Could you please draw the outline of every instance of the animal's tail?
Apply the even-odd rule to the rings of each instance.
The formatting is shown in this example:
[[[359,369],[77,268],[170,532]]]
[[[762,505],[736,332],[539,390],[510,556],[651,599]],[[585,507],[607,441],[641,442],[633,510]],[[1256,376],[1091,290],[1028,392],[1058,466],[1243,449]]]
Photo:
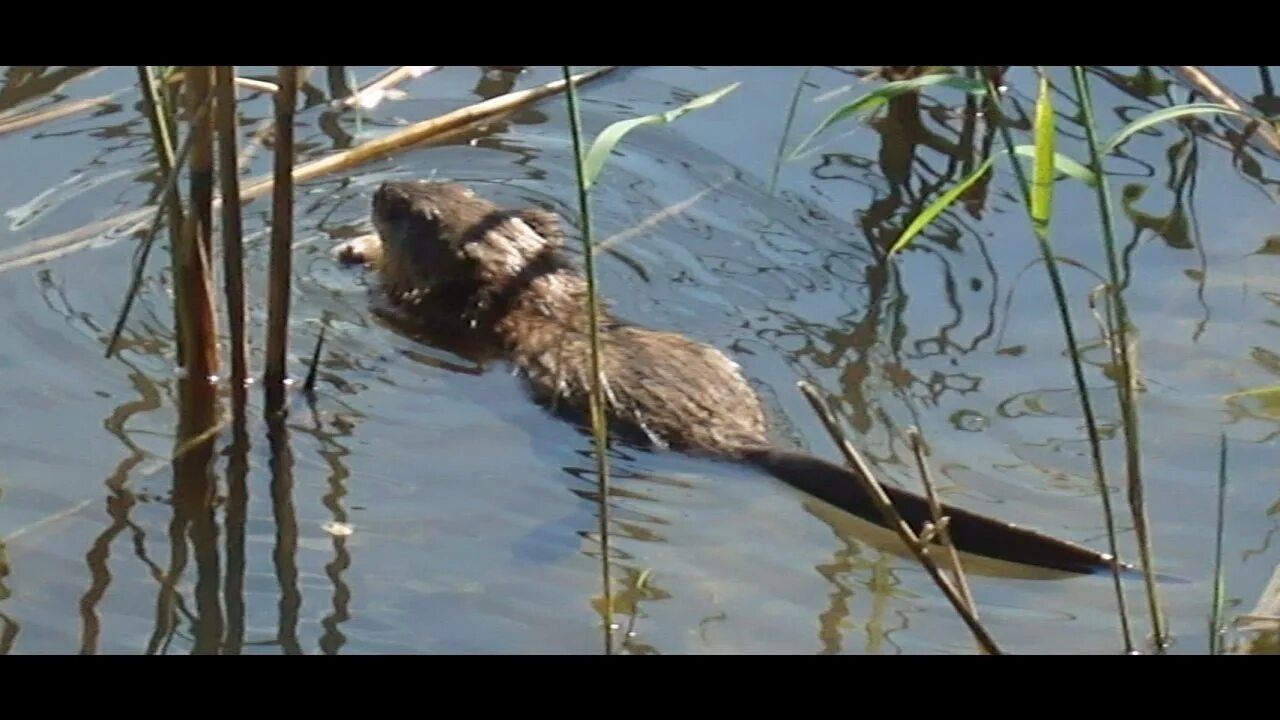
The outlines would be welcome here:
[[[1090,574],[1111,568],[1111,556],[1074,543],[1064,541],[960,508],[942,504],[943,515],[950,517],[949,534],[959,551],[1006,561],[1075,573]],[[743,453],[745,457],[789,485],[845,511],[884,527],[888,525],[852,469],[805,453],[771,448],[750,450]],[[884,490],[900,514],[917,534],[925,523],[933,520],[927,498],[899,488],[883,485]],[[1121,563],[1124,569],[1132,571],[1132,565]]]

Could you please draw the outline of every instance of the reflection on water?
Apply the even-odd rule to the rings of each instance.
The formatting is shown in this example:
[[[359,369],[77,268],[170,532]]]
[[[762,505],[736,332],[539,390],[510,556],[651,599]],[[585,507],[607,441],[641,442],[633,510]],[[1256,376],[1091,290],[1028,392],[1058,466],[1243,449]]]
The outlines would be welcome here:
[[[0,276],[0,313],[11,333],[0,353],[0,453],[0,653],[598,653],[601,647],[596,484],[589,437],[534,408],[502,364],[438,342],[380,313],[366,273],[335,266],[327,252],[335,242],[368,232],[368,193],[383,179],[432,176],[465,181],[503,205],[539,205],[577,223],[563,107],[554,99],[384,161],[301,186],[296,210],[293,373],[303,375],[319,324],[327,329],[314,398],[298,394],[285,421],[260,419],[257,385],[249,388],[248,418],[229,418],[215,440],[172,459],[178,412],[167,263],[154,257],[116,357],[101,358],[128,276],[134,235]],[[601,282],[622,317],[685,332],[729,350],[743,365],[775,415],[777,435],[832,458],[833,447],[793,385],[801,378],[819,385],[885,481],[917,487],[905,429],[920,427],[947,500],[1100,547],[1102,520],[1057,317],[1010,174],[998,165],[892,263],[883,254],[916,215],[999,147],[996,130],[975,99],[945,88],[896,97],[866,122],[822,135],[813,153],[783,168],[776,196],[764,190],[798,68],[634,68],[583,91],[588,132],[741,79],[744,86],[716,107],[628,135],[595,188],[597,233],[610,239]],[[1268,238],[1275,236],[1276,158],[1226,117],[1159,125],[1136,136],[1110,157],[1126,282],[1141,349],[1144,456],[1160,569],[1193,582],[1163,590],[1180,651],[1201,652],[1211,583],[1217,434],[1233,438],[1226,549],[1229,600],[1250,607],[1280,559],[1272,543],[1280,501],[1269,484],[1277,416],[1271,396],[1223,396],[1276,382],[1275,304]],[[611,534],[616,650],[629,653],[973,653],[973,644],[946,602],[890,535],[836,514],[747,469],[616,447],[612,456]],[[0,252],[144,205],[160,192],[138,98],[123,93],[120,103],[0,137],[12,173],[0,179]],[[1024,652],[1112,652],[1120,644],[1107,578],[1046,575],[965,558],[983,620],[1003,647]],[[445,68],[404,85],[408,97],[365,111],[335,112],[327,103],[376,74],[370,67],[312,71],[296,131],[303,161],[363,142],[401,124],[558,77],[558,68]],[[1111,367],[1087,298],[1104,275],[1092,192],[1069,180],[1057,183],[1055,235],[1110,459],[1119,458]],[[130,68],[10,67],[0,87],[0,115],[115,92],[134,81]],[[1105,136],[1142,113],[1189,100],[1187,90],[1160,68],[1090,68]],[[863,71],[815,67],[794,125],[800,134],[866,89]],[[245,207],[253,368],[261,365],[268,210],[262,202]],[[1062,152],[1083,160],[1083,130],[1066,69],[1050,70]],[[1214,70],[1262,113],[1280,106],[1268,67]],[[1007,115],[1015,134],[1028,131],[1035,81],[1028,68],[1007,68]],[[269,127],[270,97],[242,92],[246,137]],[[246,143],[246,175],[268,171],[271,156]],[[1146,626],[1136,583],[1128,591],[1137,629]],[[1134,555],[1126,509],[1119,513],[1124,555]],[[911,77],[919,68],[883,68],[886,77]],[[1119,508],[1124,476],[1112,471]],[[268,80],[270,67],[241,71]]]

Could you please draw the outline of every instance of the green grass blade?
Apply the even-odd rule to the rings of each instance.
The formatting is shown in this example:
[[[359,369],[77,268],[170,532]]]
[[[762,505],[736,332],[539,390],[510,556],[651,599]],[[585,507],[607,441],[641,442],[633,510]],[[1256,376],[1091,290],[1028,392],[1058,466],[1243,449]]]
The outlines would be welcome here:
[[[1107,315],[1107,331],[1113,362],[1121,374],[1116,387],[1123,431],[1128,500],[1130,506],[1147,595],[1153,642],[1159,653],[1167,649],[1164,618],[1160,606],[1144,486],[1142,478],[1139,405],[1134,352],[1137,346],[1130,341],[1130,322],[1121,274],[1109,187],[1103,168],[1104,149],[1100,146],[1088,82],[1083,66],[1072,66],[1071,71],[1081,112],[1091,166],[1102,181],[1095,188],[1101,225],[1101,239],[1106,258],[1111,298]],[[1161,116],[1166,119],[1171,116],[1169,112],[1158,111],[1147,117]],[[1145,122],[1141,119],[1129,126]]]
[[[1208,103],[1197,103],[1165,108],[1150,113],[1133,121],[1120,130],[1102,146],[1100,155],[1104,157],[1108,155],[1134,134],[1159,123],[1184,117],[1203,114],[1230,114],[1237,115],[1252,121],[1257,119],[1250,115],[1220,104]]]
[[[717,102],[740,86],[740,81],[698,97],[670,111],[617,122],[607,127],[596,137],[586,155],[584,162],[586,187],[591,188],[613,149],[626,134],[637,127],[645,125],[670,123],[689,112],[709,106]]]
[[[586,167],[587,157],[583,152],[583,139],[579,101],[570,66],[561,66],[565,84],[571,138],[578,182],[578,197],[582,226],[584,273],[587,284],[587,307],[591,373],[592,380],[589,389],[589,414],[596,452],[596,467],[599,485],[599,528],[601,547],[602,579],[602,600],[604,607],[604,621],[603,635],[606,654],[613,655],[613,602],[610,555],[609,514],[608,500],[610,492],[607,431],[605,414],[604,377],[600,351],[598,293],[593,247],[592,219]]]
[[[789,160],[795,160],[809,144],[821,133],[833,125],[856,114],[873,109],[902,94],[932,86],[940,85],[961,90],[965,92],[980,95],[986,92],[985,86],[980,81],[952,74],[930,74],[906,80],[889,82],[834,111],[815,128],[796,148],[790,155]]]
[[[930,223],[990,169],[996,156],[992,156],[983,161],[972,173],[925,208],[908,226],[889,250],[890,257],[904,247]]]
[[[1114,560],[1119,558],[1113,511],[1111,506],[1099,431],[1082,366],[1080,345],[1077,340],[1058,263],[1046,238],[1035,234],[1035,239],[1043,261],[1063,329],[1071,370],[1085,422],[1092,462],[1105,520],[1110,554]],[[1126,653],[1132,652],[1133,645],[1126,603],[1121,582],[1119,564],[1113,560],[1111,572],[1117,601],[1120,628]],[[999,95],[989,74],[988,81],[991,85],[988,98],[990,116],[1010,154],[1016,153],[1012,135],[998,101]],[[1031,203],[1031,183],[1020,163],[1014,161],[1013,168],[1024,204],[1029,210]],[[1099,183],[1099,187],[1105,187],[1105,183]]]
[[[1041,73],[1035,109],[1033,125],[1035,141],[1035,157],[1030,207],[1033,230],[1043,239],[1047,240],[1052,208],[1052,195],[1054,176],[1054,119],[1047,77]]]
[[[1054,169],[1062,174],[1080,181],[1091,187],[1097,186],[1097,177],[1089,168],[1068,156],[1055,152],[1052,155]],[[1035,159],[1037,151],[1037,145],[1020,145],[1015,148],[1015,154]]]
[[[1002,156],[1009,156],[1008,151],[999,151],[988,159],[948,192],[941,196],[925,209],[908,227],[890,249],[890,255],[896,253],[908,244],[915,236],[958,198],[963,192],[977,181],[989,168],[994,160]],[[1051,141],[1042,146],[1049,148],[1047,167],[1051,179],[1053,170],[1080,181],[1091,187],[1097,185],[1097,176],[1088,168],[1069,157],[1053,151]],[[1018,145],[1014,150],[1015,154],[1036,159],[1037,163],[1046,163],[1038,154],[1039,145]],[[1039,172],[1040,165],[1037,164],[1037,183],[1041,183]],[[1052,123],[1047,131],[1052,133]]]

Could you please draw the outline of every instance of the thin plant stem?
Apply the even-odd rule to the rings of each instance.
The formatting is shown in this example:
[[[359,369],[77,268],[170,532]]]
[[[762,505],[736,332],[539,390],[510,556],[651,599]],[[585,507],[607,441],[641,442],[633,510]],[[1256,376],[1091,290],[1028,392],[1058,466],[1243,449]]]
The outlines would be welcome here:
[[[280,92],[275,95],[276,135],[272,216],[267,340],[264,382],[267,399],[266,412],[271,415],[283,406],[290,299],[292,223],[293,213],[294,118],[297,90],[298,70],[297,66],[279,66]]]
[[[940,569],[928,552],[927,543],[921,539],[899,513],[858,452],[846,438],[829,410],[809,383],[802,381],[797,385],[817,414],[856,476],[885,519],[888,526],[896,531],[905,544],[941,590],[965,623],[983,651],[991,655],[1003,654],[990,635],[967,605],[960,593]]]
[[[1073,376],[1079,395],[1091,452],[1092,463],[1103,508],[1111,558],[1111,568],[1125,653],[1133,653],[1132,634],[1120,574],[1118,543],[1097,424],[1079,355],[1079,346],[1071,318],[1065,290],[1057,262],[1047,239],[1033,232],[1046,269],[1063,329]],[[1020,160],[1014,154],[1014,144],[998,100],[999,94],[990,74],[986,74],[988,107],[1010,155],[1010,159],[1024,203],[1029,212],[1031,207],[1030,184]]]
[[[144,107],[151,130],[157,162],[162,172],[169,176],[173,174],[174,168],[181,165],[174,158],[174,147],[176,128],[165,92],[151,66],[138,66],[139,85],[144,99]],[[180,237],[185,221],[185,216],[180,195],[175,184],[171,184],[162,194],[162,205],[168,209],[170,246],[170,275],[175,278],[179,275],[178,250],[181,244]],[[182,365],[185,355],[181,333],[175,333],[177,363]],[[180,308],[185,301],[181,295],[175,295],[175,306]],[[144,244],[144,256],[149,253],[151,240]],[[132,299],[126,296],[126,306],[132,305]],[[110,356],[114,342],[109,344],[108,356]],[[189,137],[184,148],[191,148]],[[157,207],[156,214],[162,214]]]
[[[776,189],[777,180],[783,162],[787,142],[789,138],[796,111],[804,86],[813,66],[807,66],[801,75],[798,81],[790,103],[772,172],[769,193],[773,194]]]
[[[111,357],[115,351],[140,287],[146,264],[158,229],[165,217],[169,217],[171,225],[180,221],[182,214],[178,204],[178,216],[173,215],[173,205],[167,201],[157,209],[146,236],[142,240],[133,272],[123,305],[108,341],[105,357]],[[176,158],[171,159],[169,170],[162,170],[166,175],[163,192],[166,197],[171,196],[175,198],[181,169],[185,164],[193,145],[194,135],[189,135],[185,140]],[[208,97],[195,117],[201,117],[209,108]],[[175,296],[175,301],[181,300]]]
[[[938,499],[934,482],[924,455],[923,441],[918,429],[912,428],[908,433],[929,504],[933,518],[934,525],[938,530],[939,536],[948,552],[949,559],[952,565],[956,585],[964,601],[977,620],[979,614],[960,560],[959,554],[950,537],[949,526],[944,522],[941,505]]]
[[[1117,388],[1124,432],[1129,501],[1139,547],[1153,631],[1153,641],[1158,651],[1164,651],[1166,644],[1163,619],[1158,598],[1148,518],[1145,502],[1139,447],[1139,422],[1137,411],[1135,372],[1129,339],[1129,315],[1122,287],[1112,219],[1109,185],[1104,176],[1088,82],[1082,66],[1071,67],[1080,106],[1084,116],[1084,125],[1091,167],[1097,178],[1096,190],[1113,300],[1108,306],[1114,340],[1111,344],[1113,357],[1117,363],[1124,381]]]
[[[1227,481],[1227,441],[1225,433],[1220,436],[1219,470],[1216,527],[1215,538],[1215,566],[1209,634],[1209,654],[1214,655],[1221,653],[1223,625],[1222,619],[1225,590],[1225,577],[1223,563],[1223,542],[1225,526],[1225,501]]]
[[[304,391],[308,393],[313,393],[318,374],[318,369],[320,361],[322,349],[325,338],[326,325],[321,324],[319,333],[313,353],[309,369],[304,384]]]
[[[596,451],[597,473],[599,480],[599,528],[601,543],[603,595],[605,610],[605,648],[607,654],[612,654],[613,609],[611,584],[609,531],[608,527],[609,511],[608,505],[609,485],[603,379],[600,351],[596,279],[589,194],[587,181],[578,96],[569,66],[562,66],[578,183],[578,197],[582,222],[584,270],[588,287],[587,300],[592,378],[590,398],[590,413]]]

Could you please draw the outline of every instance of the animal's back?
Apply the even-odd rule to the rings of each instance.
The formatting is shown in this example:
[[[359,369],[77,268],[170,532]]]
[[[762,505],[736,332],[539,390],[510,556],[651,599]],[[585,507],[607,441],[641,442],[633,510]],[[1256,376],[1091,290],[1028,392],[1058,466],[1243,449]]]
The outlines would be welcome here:
[[[606,401],[612,421],[632,426],[652,442],[676,450],[701,454],[734,455],[743,448],[767,444],[766,420],[759,398],[740,372],[739,366],[718,350],[675,333],[609,322],[600,338]],[[585,332],[574,329],[561,335],[559,344],[532,352],[519,345],[514,351],[516,361],[539,396],[550,401],[572,401],[582,413],[586,411],[591,383],[590,339]]]

